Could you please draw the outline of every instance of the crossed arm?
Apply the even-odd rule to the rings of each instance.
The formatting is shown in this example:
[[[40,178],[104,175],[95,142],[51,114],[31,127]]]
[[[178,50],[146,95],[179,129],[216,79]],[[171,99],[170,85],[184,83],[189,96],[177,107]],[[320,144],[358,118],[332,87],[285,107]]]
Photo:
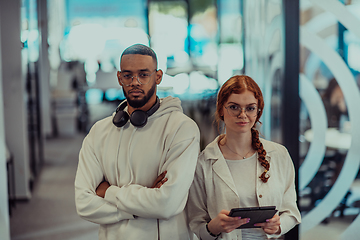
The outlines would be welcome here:
[[[129,220],[134,219],[134,215],[144,218],[167,219],[183,211],[186,203],[189,188],[193,179],[197,157],[199,152],[199,140],[198,136],[194,134],[194,136],[183,140],[177,144],[170,145],[166,154],[166,162],[160,167],[168,172],[161,173],[153,183],[152,187],[145,187],[138,184],[132,184],[125,186],[110,185],[109,182],[102,182],[104,177],[103,163],[100,158],[102,156],[97,147],[94,147],[94,138],[85,139],[83,146],[80,152],[78,168],[75,181],[75,188],[76,206],[78,214],[83,218],[89,221],[99,224],[110,224],[125,220]],[[164,176],[168,176],[169,180]]]
[[[105,197],[106,190],[110,187],[110,184],[106,181],[104,179],[104,181],[100,183],[96,190],[96,195],[103,198]],[[168,179],[164,176],[166,176],[167,171],[165,171],[159,175],[154,182],[151,188],[160,188]]]

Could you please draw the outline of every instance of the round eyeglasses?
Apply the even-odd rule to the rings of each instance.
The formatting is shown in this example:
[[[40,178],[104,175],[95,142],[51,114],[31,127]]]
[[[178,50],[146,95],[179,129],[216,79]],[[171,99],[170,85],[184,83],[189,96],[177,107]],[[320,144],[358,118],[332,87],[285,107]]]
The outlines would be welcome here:
[[[257,106],[255,105],[251,105],[243,108],[238,105],[234,104],[232,104],[224,108],[228,109],[227,110],[230,116],[234,117],[238,117],[242,112],[243,109],[245,113],[248,117],[254,117],[258,114],[259,110]]]
[[[120,79],[119,79],[121,83],[125,86],[130,86],[133,80],[133,78],[136,78],[138,82],[142,85],[148,84],[150,80],[152,75],[156,72],[158,71],[156,69],[154,72],[150,74],[146,72],[142,72],[137,75],[132,75],[129,73],[120,73]]]

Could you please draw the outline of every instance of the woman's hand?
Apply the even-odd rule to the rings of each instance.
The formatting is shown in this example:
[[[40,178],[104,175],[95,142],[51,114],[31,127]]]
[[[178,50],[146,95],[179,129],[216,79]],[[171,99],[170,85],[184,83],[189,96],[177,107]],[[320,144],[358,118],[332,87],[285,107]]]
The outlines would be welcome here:
[[[238,227],[249,222],[250,219],[248,218],[241,219],[240,217],[230,217],[228,216],[230,212],[226,210],[221,210],[221,212],[213,219],[208,223],[208,227],[209,231],[215,235],[217,235],[223,232],[229,233],[236,229]]]
[[[258,223],[254,225],[257,226],[261,226],[265,233],[268,234],[279,234],[281,233],[280,222],[280,218],[279,216],[275,214],[273,218],[269,219],[267,219],[265,223]]]

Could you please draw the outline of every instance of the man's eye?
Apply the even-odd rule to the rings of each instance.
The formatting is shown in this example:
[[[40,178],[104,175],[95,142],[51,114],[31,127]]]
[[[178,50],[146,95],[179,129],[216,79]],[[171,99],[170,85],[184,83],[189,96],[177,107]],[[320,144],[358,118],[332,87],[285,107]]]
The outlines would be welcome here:
[[[148,77],[150,75],[147,73],[141,73],[140,72],[139,77],[144,78]]]
[[[124,77],[122,78],[124,78],[128,79],[132,77],[130,74],[126,74],[122,76]]]

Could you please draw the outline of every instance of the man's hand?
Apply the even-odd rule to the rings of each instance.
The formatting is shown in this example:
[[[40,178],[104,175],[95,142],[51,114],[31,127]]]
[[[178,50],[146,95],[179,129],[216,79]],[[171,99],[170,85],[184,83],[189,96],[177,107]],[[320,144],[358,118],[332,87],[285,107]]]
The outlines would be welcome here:
[[[96,190],[96,194],[101,197],[104,198],[106,190],[110,187],[110,184],[106,181],[104,179],[104,181],[100,183]],[[168,180],[165,176],[167,172],[168,171],[165,171],[159,175],[156,179],[151,188],[159,188]]]
[[[168,171],[165,171],[159,175],[156,179],[151,188],[159,188],[169,179],[165,178],[165,176],[167,172]]]
[[[254,225],[257,226],[261,226],[265,233],[270,234],[279,234],[281,233],[280,222],[280,218],[276,213],[273,218],[269,219],[267,219],[265,223],[258,223]]]
[[[110,187],[110,184],[106,181],[104,179],[104,181],[100,183],[96,190],[96,194],[101,197],[104,198],[106,190]]]

